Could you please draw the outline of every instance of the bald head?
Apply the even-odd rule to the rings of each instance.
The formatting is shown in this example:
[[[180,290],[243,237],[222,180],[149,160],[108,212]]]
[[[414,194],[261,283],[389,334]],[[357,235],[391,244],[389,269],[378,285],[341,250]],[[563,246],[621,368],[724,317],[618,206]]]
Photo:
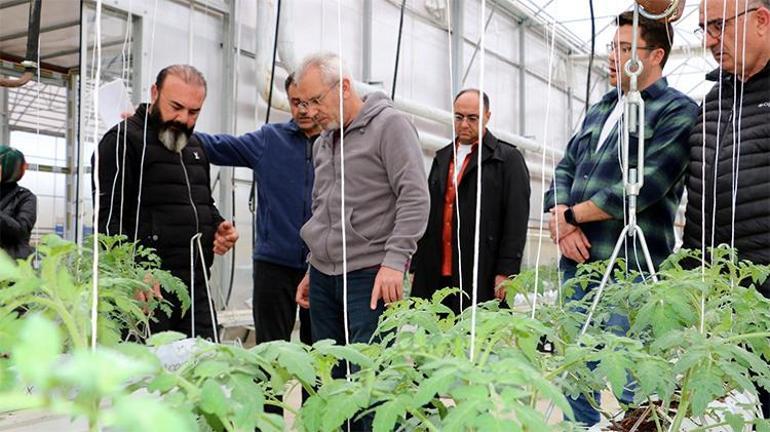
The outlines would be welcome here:
[[[744,0],[740,1],[708,0],[702,0],[700,5],[699,24],[704,30],[705,45],[711,52],[714,58],[725,72],[736,75],[739,79],[746,80],[763,69],[770,59],[770,0]]]

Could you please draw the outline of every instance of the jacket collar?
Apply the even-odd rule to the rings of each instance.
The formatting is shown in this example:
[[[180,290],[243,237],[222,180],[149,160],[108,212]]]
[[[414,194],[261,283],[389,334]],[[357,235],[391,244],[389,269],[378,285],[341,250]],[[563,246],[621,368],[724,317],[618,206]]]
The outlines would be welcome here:
[[[750,78],[748,82],[755,80],[755,79],[764,77],[765,78],[770,77],[770,61],[769,61],[762,70],[755,75]],[[707,80],[715,82],[720,80],[720,72],[721,68],[717,68],[705,74]],[[722,81],[726,81],[731,82],[734,78],[734,73],[726,71],[721,71]]]
[[[652,84],[640,92],[644,100],[645,99],[655,99],[664,94],[668,87],[668,83],[666,77],[661,77]],[[614,102],[618,100],[617,89],[612,89],[603,96],[601,102],[606,103]]]

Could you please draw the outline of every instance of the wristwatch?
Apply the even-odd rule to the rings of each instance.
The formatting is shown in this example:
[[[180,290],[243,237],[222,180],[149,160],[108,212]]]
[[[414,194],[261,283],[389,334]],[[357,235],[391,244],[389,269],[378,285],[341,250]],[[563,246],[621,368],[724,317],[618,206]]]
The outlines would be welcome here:
[[[564,214],[564,218],[567,223],[574,226],[579,226],[579,223],[576,221],[575,216],[573,211],[573,207],[569,206],[565,211]]]

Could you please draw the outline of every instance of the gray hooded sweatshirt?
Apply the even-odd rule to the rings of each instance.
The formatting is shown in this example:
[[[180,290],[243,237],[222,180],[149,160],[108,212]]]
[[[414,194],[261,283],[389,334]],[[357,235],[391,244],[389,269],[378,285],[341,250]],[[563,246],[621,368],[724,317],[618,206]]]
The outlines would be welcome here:
[[[381,265],[403,272],[426,227],[430,202],[422,155],[415,127],[408,118],[393,107],[392,102],[384,93],[376,92],[364,97],[363,109],[344,131],[345,175],[345,218],[348,272]],[[341,217],[341,170],[339,130],[323,131],[314,146],[315,179],[312,203],[312,216],[299,232],[310,249],[309,262],[319,271],[328,275],[340,275],[343,271],[343,259]]]

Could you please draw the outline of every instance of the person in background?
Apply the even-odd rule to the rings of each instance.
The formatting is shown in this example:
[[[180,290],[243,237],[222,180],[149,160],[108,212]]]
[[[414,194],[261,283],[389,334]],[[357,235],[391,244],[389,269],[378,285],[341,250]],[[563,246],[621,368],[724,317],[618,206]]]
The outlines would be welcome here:
[[[13,258],[18,259],[25,259],[32,254],[32,248],[30,244],[31,233],[37,219],[37,198],[33,192],[17,184],[23,176],[27,167],[23,153],[16,149],[1,144],[0,149],[0,248]]]
[[[530,182],[528,169],[521,153],[512,145],[500,140],[486,129],[491,115],[489,97],[475,89],[464,89],[457,94],[454,103],[456,140],[437,151],[428,179],[431,202],[427,231],[418,244],[418,249],[411,263],[411,271],[414,275],[411,295],[428,299],[439,289],[446,287],[459,287],[462,279],[462,293],[446,297],[444,303],[457,314],[471,304],[473,280],[474,241],[477,186],[476,182],[479,142],[481,136],[482,148],[482,199],[480,221],[480,236],[478,302],[485,302],[493,299],[504,300],[505,291],[501,284],[509,276],[519,273],[525,244],[529,214]],[[479,106],[483,100],[484,116],[479,119]]]

